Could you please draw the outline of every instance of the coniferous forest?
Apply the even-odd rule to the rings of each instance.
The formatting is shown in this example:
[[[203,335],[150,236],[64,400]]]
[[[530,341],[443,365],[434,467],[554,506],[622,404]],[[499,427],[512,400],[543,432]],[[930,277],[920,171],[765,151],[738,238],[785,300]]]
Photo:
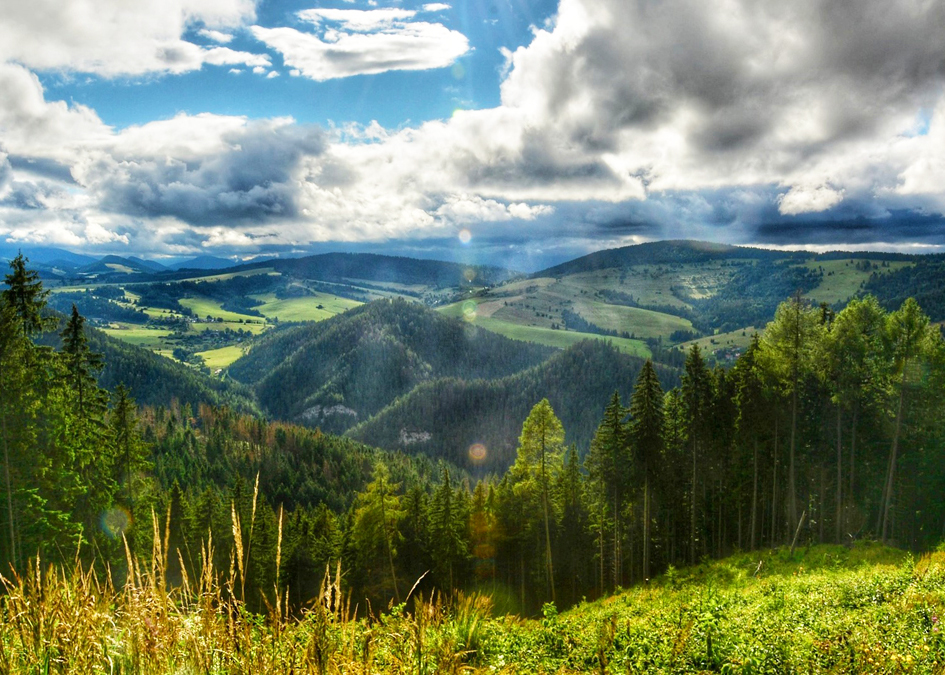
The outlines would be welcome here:
[[[376,669],[428,672],[488,664],[487,633],[485,617],[493,615],[544,616],[528,640],[566,640],[557,612],[632,587],[679,588],[681,568],[719,573],[712,561],[779,549],[790,563],[797,550],[857,551],[868,542],[922,554],[945,539],[945,341],[913,298],[886,309],[871,295],[857,296],[841,309],[811,305],[799,294],[782,301],[774,317],[730,367],[710,366],[695,344],[676,373],[645,360],[601,412],[587,447],[566,442],[569,411],[557,410],[537,393],[517,425],[518,443],[507,464],[488,463],[489,474],[472,470],[489,450],[484,445],[458,449],[472,461],[456,462],[457,448],[433,448],[414,455],[379,450],[352,439],[261,417],[250,405],[227,405],[220,399],[137,403],[128,387],[134,367],[117,374],[124,379],[105,389],[99,376],[108,368],[76,306],[65,318],[47,308],[47,291],[21,255],[11,263],[0,301],[0,430],[3,456],[0,559],[7,590],[6,617],[58,587],[91,598],[103,587],[122,597],[180,598],[179,611],[208,616],[284,646],[266,625],[303,632],[314,673],[339,668],[340,656]],[[719,669],[738,649],[694,624],[698,643],[675,670]],[[414,631],[415,648],[399,666],[370,651],[370,639],[383,651],[385,624]],[[584,665],[566,667],[607,672],[621,626],[604,622]],[[51,636],[43,643],[54,667],[69,651]],[[11,634],[5,634],[2,660],[15,665]],[[236,670],[222,655],[205,672]],[[540,647],[550,653],[579,649],[555,642]],[[512,370],[531,364],[534,353],[521,353]],[[136,642],[122,656],[152,653]],[[127,671],[147,669],[147,662],[130,660]],[[341,616],[359,627],[343,633]],[[526,629],[508,626],[508,641]]]

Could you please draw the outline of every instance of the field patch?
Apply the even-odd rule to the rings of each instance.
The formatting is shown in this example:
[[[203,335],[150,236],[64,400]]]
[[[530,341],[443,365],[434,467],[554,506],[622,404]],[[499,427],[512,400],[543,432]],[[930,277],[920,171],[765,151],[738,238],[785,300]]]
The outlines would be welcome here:
[[[325,293],[316,293],[310,296],[294,298],[278,299],[274,294],[258,295],[252,296],[264,303],[256,308],[261,314],[270,319],[275,318],[281,321],[321,321],[363,304],[357,301]]]

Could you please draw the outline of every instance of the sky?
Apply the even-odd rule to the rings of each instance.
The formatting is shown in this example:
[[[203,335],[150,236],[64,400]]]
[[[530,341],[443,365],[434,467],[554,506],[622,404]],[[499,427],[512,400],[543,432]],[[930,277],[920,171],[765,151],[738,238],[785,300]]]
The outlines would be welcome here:
[[[769,247],[930,252],[945,250],[945,0],[455,0],[440,2],[389,0],[0,0],[0,243],[59,247],[78,252],[150,257],[292,255],[342,249],[494,264],[530,271],[592,251],[658,239],[695,239]]]

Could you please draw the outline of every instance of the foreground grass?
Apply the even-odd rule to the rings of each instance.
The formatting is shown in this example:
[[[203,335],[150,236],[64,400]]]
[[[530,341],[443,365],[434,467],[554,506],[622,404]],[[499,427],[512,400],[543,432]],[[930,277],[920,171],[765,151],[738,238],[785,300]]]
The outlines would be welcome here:
[[[933,554],[915,562],[903,553],[873,544],[848,548],[821,546],[789,557],[786,552],[746,554],[663,576],[649,587],[625,591],[603,601],[585,603],[560,615],[548,604],[542,620],[490,616],[488,597],[459,595],[448,601],[413,598],[376,617],[355,619],[339,591],[339,571],[323,583],[321,596],[299,617],[288,617],[275,598],[268,616],[253,615],[239,602],[239,563],[225,581],[207,571],[170,593],[164,589],[162,554],[154,564],[133,566],[129,583],[120,591],[89,573],[33,569],[26,576],[7,581],[7,593],[0,601],[0,666],[5,672],[290,673],[427,673],[490,672],[515,673],[640,672],[695,673],[942,673],[945,662],[945,644],[940,627],[945,605],[945,554]]]

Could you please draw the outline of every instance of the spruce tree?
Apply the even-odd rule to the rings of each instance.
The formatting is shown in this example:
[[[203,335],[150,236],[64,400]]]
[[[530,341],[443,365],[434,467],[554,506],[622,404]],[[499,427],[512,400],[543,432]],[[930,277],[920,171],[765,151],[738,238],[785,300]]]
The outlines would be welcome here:
[[[643,578],[648,581],[650,574],[650,537],[651,515],[650,510],[652,475],[661,460],[664,441],[663,392],[652,361],[648,359],[642,368],[632,395],[630,409],[630,433],[631,443],[637,462],[642,468],[644,483],[643,516],[644,528],[643,563]]]
[[[586,463],[591,491],[595,494],[595,530],[601,539],[598,545],[602,579],[605,562],[603,543],[604,530],[609,527],[611,534],[610,557],[612,566],[611,583],[612,588],[622,584],[622,567],[621,554],[623,530],[621,523],[624,496],[628,492],[629,472],[629,442],[627,428],[624,421],[628,411],[621,405],[619,394],[615,391],[592,441]]]
[[[711,374],[706,365],[698,345],[694,343],[687,356],[681,389],[681,396],[686,422],[686,435],[689,442],[691,458],[691,476],[689,494],[690,521],[689,526],[689,563],[695,565],[697,544],[701,539],[698,528],[699,508],[697,510],[699,477],[698,470],[709,437],[710,423],[710,410],[712,402],[713,388]]]
[[[523,424],[517,454],[516,465],[520,465],[530,480],[537,483],[543,515],[545,540],[545,555],[548,584],[551,593],[551,600],[555,600],[555,587],[551,537],[550,486],[560,470],[564,446],[564,429],[547,399],[544,399],[534,406]]]

